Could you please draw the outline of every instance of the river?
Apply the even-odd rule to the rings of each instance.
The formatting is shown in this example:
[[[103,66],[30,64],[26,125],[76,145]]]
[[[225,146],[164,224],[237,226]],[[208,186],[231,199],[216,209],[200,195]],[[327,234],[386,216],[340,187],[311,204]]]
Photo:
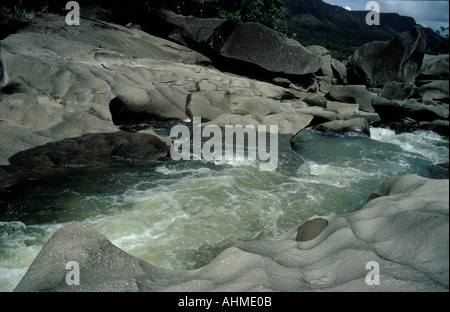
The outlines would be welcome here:
[[[283,159],[274,172],[260,171],[257,162],[244,159],[217,163],[205,161],[176,161],[166,158],[149,167],[119,166],[113,170],[75,175],[54,181],[31,181],[0,191],[0,291],[12,291],[48,239],[59,227],[79,221],[104,235],[113,243],[127,252],[156,266],[171,269],[194,269],[205,265],[224,249],[241,240],[249,239],[261,230],[272,236],[277,236],[315,215],[341,214],[359,209],[375,189],[391,176],[413,173],[429,177],[428,165],[449,161],[449,141],[431,131],[397,134],[387,129],[371,128],[371,138],[355,135],[324,135],[311,129],[305,129],[294,138],[294,153]]]

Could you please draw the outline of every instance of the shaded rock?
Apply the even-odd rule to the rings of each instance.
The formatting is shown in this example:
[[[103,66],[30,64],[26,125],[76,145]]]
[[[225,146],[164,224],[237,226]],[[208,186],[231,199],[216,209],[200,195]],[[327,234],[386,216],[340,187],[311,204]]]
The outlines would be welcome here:
[[[431,98],[429,99],[438,100],[447,100],[448,103],[449,95],[449,80],[434,80],[419,87],[417,91],[417,95],[418,94],[422,97]]]
[[[389,41],[377,41],[365,44],[356,50],[354,54],[349,58],[347,66],[348,82],[351,84],[362,83],[368,86],[380,87],[389,81],[407,82],[413,84],[421,69],[426,45],[426,37],[421,26],[417,26],[408,31],[399,34]]]
[[[340,215],[329,215],[325,217],[314,217],[320,224],[308,221],[295,227],[280,237],[272,238],[260,232],[252,239],[238,243],[222,252],[209,264],[199,269],[188,271],[172,271],[160,269],[133,257],[111,244],[104,236],[80,224],[68,225],[55,232],[33,262],[14,291],[176,291],[180,292],[203,291],[403,291],[448,291],[449,281],[448,253],[449,235],[448,210],[449,204],[448,179],[440,180],[427,179],[416,175],[408,175],[390,179],[381,185],[373,198],[358,211]],[[67,286],[65,279],[68,272],[64,267],[69,260],[80,263],[80,285]],[[364,282],[368,272],[365,265],[370,261],[378,262],[381,272],[379,285],[369,286]],[[299,232],[310,234],[307,240],[297,241]]]
[[[412,99],[403,101],[388,100],[381,97],[377,97],[372,101],[372,105],[381,118],[383,122],[394,121],[407,117],[411,118],[417,121],[431,121],[439,119],[448,119],[449,109],[443,106],[426,105]]]
[[[321,62],[319,58],[315,56],[293,39],[289,39],[280,33],[272,30],[260,24],[254,23],[245,23],[237,26],[232,33],[224,45],[220,50],[221,55],[231,58],[254,63],[269,71],[295,75],[303,75],[316,72],[321,67]]]
[[[363,118],[355,118],[347,120],[337,120],[324,123],[314,126],[316,130],[327,133],[337,133],[341,134],[346,133],[357,133],[366,135],[370,137],[370,129],[369,124],[367,120]]]
[[[335,100],[339,102],[348,103],[354,103],[359,104],[359,109],[366,112],[376,112],[372,106],[372,101],[377,95],[367,90],[366,86],[360,85],[344,85],[346,86],[338,85],[333,85],[327,95],[327,97]]]
[[[306,48],[317,56],[321,58],[322,62],[322,66],[320,67],[320,71],[317,72],[318,75],[321,76],[333,77],[334,75],[331,64],[331,60],[332,60],[330,53],[327,49],[321,46],[317,45],[313,45],[311,46],[307,46]]]
[[[337,79],[339,84],[347,84],[347,69],[345,65],[341,62],[337,60],[332,58],[331,61],[331,66],[333,73],[334,77]]]
[[[215,59],[215,64],[220,67],[219,63],[224,61],[217,58],[226,58],[225,63],[228,71],[232,71],[233,66],[240,74],[246,66],[257,72],[259,68],[272,73],[281,73],[289,75],[304,75],[316,72],[323,65],[320,59],[296,41],[278,32],[256,23],[235,24],[228,20],[220,19],[185,17],[166,10],[159,10],[158,15],[175,33],[179,34],[188,45]],[[233,65],[231,60],[239,61]],[[252,71],[248,71],[247,75],[252,75]],[[249,67],[249,63],[255,66]]]
[[[443,136],[449,137],[449,134],[450,124],[448,120],[434,120],[430,122],[425,122],[423,121],[419,123],[418,129],[428,130],[433,131]]]
[[[319,71],[315,72],[317,76],[323,76],[331,78],[335,78],[330,81],[334,84],[347,84],[347,70],[345,65],[339,61],[331,57],[330,52],[325,48],[321,46],[317,45],[313,45],[305,47],[317,56],[320,57],[322,61],[322,65]]]
[[[386,98],[390,100],[405,100],[411,97],[417,89],[414,84],[413,84],[406,82],[388,81],[383,87],[379,95]]]
[[[448,162],[446,163],[438,164],[427,167],[430,173],[430,176],[434,179],[449,179],[449,164]]]
[[[439,80],[444,79],[449,80],[449,54],[431,55],[425,54],[424,57],[420,72],[420,79],[432,79]]]
[[[295,240],[303,242],[311,240],[318,236],[324,229],[328,224],[328,220],[321,218],[315,218],[306,222],[301,226],[299,228],[297,232],[297,239]]]
[[[17,153],[9,159],[11,166],[2,166],[0,173],[2,180],[0,187],[10,186],[12,182],[29,179],[57,176],[62,176],[76,172],[107,167],[116,164],[124,163],[143,164],[152,164],[169,153],[171,141],[160,137],[153,132],[141,133],[132,133],[120,131],[113,133],[106,133],[86,134],[80,137],[53,142]]]

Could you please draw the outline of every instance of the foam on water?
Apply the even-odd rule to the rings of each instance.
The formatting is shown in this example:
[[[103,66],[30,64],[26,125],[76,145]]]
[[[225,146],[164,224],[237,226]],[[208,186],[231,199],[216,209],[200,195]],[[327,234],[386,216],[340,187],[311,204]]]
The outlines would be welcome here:
[[[410,133],[404,132],[406,133],[396,134],[394,130],[379,128],[371,128],[371,135],[372,139],[382,142],[393,144],[399,146],[404,151],[412,155],[417,154],[429,160],[434,164],[448,161],[448,148],[449,144],[447,139],[434,132],[422,130],[420,130]],[[429,147],[433,145],[433,149]]]
[[[448,161],[448,143],[441,137],[429,132],[397,135],[389,130],[372,128],[372,139],[356,136],[329,137],[307,128],[294,139],[296,154],[280,152],[279,168],[272,172],[260,172],[257,162],[241,160],[219,163],[200,161],[163,161],[150,168],[127,168],[127,170],[104,174],[79,175],[53,185],[35,182],[11,192],[1,193],[0,206],[0,291],[12,291],[44,244],[57,229],[69,223],[80,222],[103,234],[116,245],[131,254],[160,267],[171,269],[193,269],[207,264],[221,251],[238,241],[248,239],[261,230],[270,235],[278,236],[314,215],[323,215],[352,211],[362,206],[373,191],[390,176],[410,173],[427,174],[426,166],[436,162]]]

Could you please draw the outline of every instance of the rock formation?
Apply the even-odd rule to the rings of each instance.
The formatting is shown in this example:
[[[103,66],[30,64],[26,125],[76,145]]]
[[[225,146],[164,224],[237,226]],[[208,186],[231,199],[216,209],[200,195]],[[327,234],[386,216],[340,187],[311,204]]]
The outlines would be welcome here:
[[[348,60],[348,79],[349,83],[360,83],[374,87],[379,87],[390,81],[397,81],[413,83],[419,73],[421,68],[426,46],[426,37],[421,27],[417,26],[408,32],[400,33],[388,42],[383,42],[379,41],[365,44],[358,49]]]
[[[80,26],[68,27],[63,16],[49,14],[36,18],[32,25],[4,38],[1,43],[0,122],[0,189],[27,179],[56,177],[80,170],[113,166],[122,161],[148,164],[166,156],[172,142],[153,133],[124,130],[123,126],[147,121],[176,122],[201,117],[205,125],[278,125],[282,148],[289,149],[289,140],[304,128],[311,127],[329,133],[359,132],[370,136],[370,124],[386,125],[402,130],[429,129],[448,135],[448,69],[442,69],[442,64],[448,64],[448,56],[424,56],[424,34],[419,26],[386,42],[374,42],[363,46],[346,62],[335,61],[325,48],[316,46],[305,47],[284,35],[254,23],[238,25],[227,20],[186,17],[159,10],[159,21],[166,32],[166,39],[149,34],[132,25],[124,26],[100,20],[83,19]],[[127,254],[113,245],[103,236],[79,224],[69,225],[56,232],[42,250],[15,291],[227,291],[302,291],[309,290],[352,291],[448,291],[448,179],[432,180],[411,175],[392,178],[378,189],[365,206],[353,213],[311,218],[277,239],[260,233],[251,240],[238,243],[224,251],[209,265],[194,271],[169,271],[154,267]],[[65,263],[77,260],[81,266],[81,285],[75,287],[65,284]],[[371,288],[365,283],[366,265],[371,260],[380,264],[380,285]]]
[[[205,291],[347,291],[448,291],[449,283],[448,253],[449,249],[449,232],[448,213],[449,205],[448,180],[432,180],[413,175],[390,178],[373,193],[369,202],[359,210],[348,214],[313,217],[277,238],[268,237],[262,231],[250,240],[238,243],[222,252],[209,264],[197,270],[185,271],[170,271],[153,266],[128,254],[115,246],[102,235],[80,224],[69,225],[57,231],[42,249],[15,290],[19,292],[30,291],[173,291],[182,292]],[[80,267],[80,285],[67,285],[66,280],[66,264],[70,261],[76,261]],[[379,284],[370,285],[366,280],[370,272],[366,265],[375,262],[379,265]]]

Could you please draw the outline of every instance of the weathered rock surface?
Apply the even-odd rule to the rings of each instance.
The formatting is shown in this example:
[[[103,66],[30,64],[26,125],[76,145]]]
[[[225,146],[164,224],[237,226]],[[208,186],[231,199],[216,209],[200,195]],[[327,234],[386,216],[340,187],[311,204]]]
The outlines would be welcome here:
[[[76,137],[89,133],[117,132],[117,125],[129,122],[141,122],[146,119],[165,120],[173,119],[182,120],[196,116],[209,120],[213,120],[224,114],[249,114],[260,120],[266,116],[296,109],[297,97],[285,88],[235,75],[225,74],[211,67],[202,66],[210,60],[190,49],[150,35],[138,30],[104,22],[84,20],[81,26],[73,27],[65,25],[64,17],[51,15],[36,19],[34,25],[2,41],[2,83],[0,109],[2,119],[0,123],[1,137],[0,164],[7,165],[9,158],[18,152],[48,143]],[[294,135],[305,126],[301,125],[291,131]]]
[[[442,105],[432,105],[421,103],[413,99],[402,101],[388,100],[382,97],[378,97],[373,99],[372,105],[383,121],[395,121],[406,117],[411,118],[417,121],[425,121],[444,120],[448,119],[449,113],[449,108]]]
[[[339,120],[331,121],[314,126],[314,129],[327,133],[341,134],[348,133],[357,133],[366,135],[370,137],[370,129],[369,124],[367,120],[363,118],[354,118],[347,120]]]
[[[209,264],[199,269],[190,271],[173,271],[157,268],[128,254],[115,246],[104,236],[80,224],[69,225],[57,231],[42,249],[14,291],[177,291],[181,292],[204,291],[432,291],[449,291],[449,181],[428,179],[413,175],[390,178],[371,196],[370,201],[359,210],[348,214],[313,217],[278,238],[270,238],[262,232],[250,240],[238,243],[222,252]],[[65,266],[68,261],[77,261],[80,266],[80,285],[67,285],[65,279],[68,272]],[[371,261],[377,261],[380,270],[379,285],[368,286],[365,281],[369,272],[365,265]]]
[[[331,87],[330,92],[326,95],[330,98],[340,102],[347,103],[354,103],[359,104],[359,108],[363,111],[368,112],[376,112],[372,106],[372,101],[377,95],[369,91],[365,86],[361,85],[335,85]]]
[[[414,84],[406,82],[405,82],[390,81],[385,84],[384,85],[380,93],[380,96],[384,97],[390,100],[405,100],[411,97],[415,92],[417,88]]]
[[[82,136],[49,143],[17,153],[9,159],[11,165],[0,167],[8,178],[0,183],[0,187],[8,186],[15,182],[30,179],[57,176],[64,176],[72,173],[108,167],[122,163],[131,163],[136,165],[151,164],[168,154],[172,143],[171,138],[162,138],[154,133],[133,133],[120,131],[112,133],[104,133],[86,134]]]
[[[449,80],[449,54],[431,55],[425,54],[420,72],[420,78],[427,79],[431,79],[442,80],[442,79]]]
[[[312,53],[298,42],[260,24],[254,23],[245,23],[237,25],[228,20],[222,19],[203,19],[192,17],[186,17],[161,9],[158,13],[159,17],[173,29],[170,35],[173,39],[174,34],[183,39],[179,42],[191,47],[196,47],[208,56],[213,52],[218,56],[228,59],[230,67],[231,60],[241,61],[247,64],[252,64],[272,73],[281,73],[291,75],[304,75],[316,72],[322,65],[321,59]]]
[[[434,80],[423,85],[418,88],[417,92],[421,97],[436,100],[444,101],[448,102],[449,98],[449,80]]]
[[[351,84],[363,84],[374,87],[382,87],[387,81],[393,81],[413,83],[421,70],[423,60],[426,46],[426,37],[423,30],[419,25],[408,31],[399,34],[389,41],[378,41],[365,44],[356,50],[354,54],[349,58],[347,66],[348,82]]]

